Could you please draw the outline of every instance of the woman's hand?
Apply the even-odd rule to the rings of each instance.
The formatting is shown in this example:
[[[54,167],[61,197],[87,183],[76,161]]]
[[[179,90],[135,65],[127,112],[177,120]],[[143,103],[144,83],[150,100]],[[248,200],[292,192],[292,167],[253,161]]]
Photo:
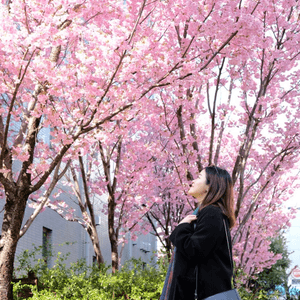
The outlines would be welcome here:
[[[196,220],[197,218],[197,216],[195,215],[188,215],[183,219],[181,220],[179,224],[184,223],[191,223],[191,222]]]

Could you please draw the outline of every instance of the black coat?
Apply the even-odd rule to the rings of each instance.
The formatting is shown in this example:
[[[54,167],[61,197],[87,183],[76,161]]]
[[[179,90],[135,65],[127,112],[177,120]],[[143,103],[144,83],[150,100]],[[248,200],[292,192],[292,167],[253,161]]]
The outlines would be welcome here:
[[[198,266],[198,299],[202,299],[231,289],[232,268],[227,243],[223,220],[225,220],[228,233],[229,243],[231,252],[231,241],[227,217],[223,215],[220,208],[215,206],[210,205],[201,210],[197,215],[196,226],[194,230],[194,223],[183,223],[178,225],[169,237],[170,241],[176,246],[176,252],[174,270],[169,300],[190,300],[194,299],[195,285],[195,271],[196,263]]]

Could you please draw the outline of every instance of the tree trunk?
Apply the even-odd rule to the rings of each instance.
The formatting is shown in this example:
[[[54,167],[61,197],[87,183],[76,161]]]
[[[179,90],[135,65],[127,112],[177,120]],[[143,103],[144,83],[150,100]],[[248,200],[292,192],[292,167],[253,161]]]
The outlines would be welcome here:
[[[166,246],[165,248],[168,259],[169,263],[170,262],[172,254],[172,245],[169,239],[167,238],[166,240],[165,238]]]
[[[101,252],[100,247],[100,245],[99,240],[97,235],[92,241],[94,250],[96,257],[97,263],[100,270],[101,266],[102,265],[104,264],[104,259]]]
[[[96,258],[97,264],[99,268],[100,269],[101,269],[101,265],[105,264],[104,263],[104,259],[102,253],[101,254],[100,244],[97,231],[95,227],[91,224],[87,226],[90,226],[89,230],[87,230],[88,233],[92,242],[94,251]]]
[[[11,285],[13,270],[15,253],[16,251],[17,243],[19,239],[19,235],[26,206],[28,195],[24,193],[6,194],[7,200],[6,198],[5,210],[2,227],[1,237],[0,244],[0,300],[13,300],[12,290]]]
[[[111,246],[111,251],[112,269],[112,273],[115,273],[118,269],[119,265],[118,258],[118,239],[117,234],[114,227],[114,219],[115,203],[114,198],[113,200],[111,196],[109,196],[108,211],[108,224],[109,238]]]
[[[110,238],[111,246],[111,250],[112,268],[112,273],[115,273],[119,268],[119,263],[118,246],[117,239],[115,237],[115,233],[112,238],[111,236]]]
[[[108,204],[108,228],[109,238],[111,246],[111,250],[112,268],[112,273],[115,273],[118,269],[119,265],[118,260],[118,237],[114,227],[114,220],[115,206],[116,206],[114,197],[111,195],[109,195]]]

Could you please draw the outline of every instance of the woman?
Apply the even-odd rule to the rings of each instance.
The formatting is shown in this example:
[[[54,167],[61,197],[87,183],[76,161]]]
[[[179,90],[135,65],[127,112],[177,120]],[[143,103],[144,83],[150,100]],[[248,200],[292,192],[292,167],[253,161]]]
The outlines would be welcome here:
[[[204,299],[218,293],[230,290],[231,288],[232,266],[230,258],[231,248],[231,241],[229,228],[233,227],[235,221],[233,205],[233,189],[231,177],[227,171],[218,167],[210,166],[204,169],[200,174],[198,178],[194,180],[188,192],[188,194],[196,198],[198,205],[198,210],[196,214],[186,216],[173,231],[169,238],[175,247],[176,255],[171,270],[171,277],[167,278],[161,299],[168,300],[190,300],[194,299],[196,283],[196,272],[197,274],[197,289],[198,299]],[[227,232],[229,243],[229,249],[228,246],[225,229]]]

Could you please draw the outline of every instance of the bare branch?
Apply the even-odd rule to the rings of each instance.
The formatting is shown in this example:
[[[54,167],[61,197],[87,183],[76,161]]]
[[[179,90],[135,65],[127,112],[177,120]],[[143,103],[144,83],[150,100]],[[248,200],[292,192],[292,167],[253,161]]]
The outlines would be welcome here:
[[[166,247],[166,246],[163,239],[162,240],[160,233],[159,235],[157,229],[150,216],[149,217],[149,213],[147,213],[146,216],[148,220],[151,225],[152,229],[154,230],[155,234],[159,239],[159,240],[164,247]]]
[[[7,142],[8,132],[10,124],[11,115],[17,96],[17,94],[21,85],[23,81],[28,68],[31,62],[35,52],[35,50],[34,50],[31,55],[25,67],[23,74],[22,73],[22,68],[21,66],[18,78],[18,82],[16,85],[13,95],[10,105],[7,115],[7,116],[6,124],[4,132],[3,141],[1,148],[0,163],[0,170],[3,166],[3,162],[4,156],[7,150]]]
[[[39,204],[38,206],[26,222],[22,229],[20,230],[19,235],[19,239],[25,234],[37,216],[41,211],[44,207],[48,200],[58,181],[63,177],[67,170],[70,164],[69,160],[60,174],[59,173],[60,166],[61,164],[61,160],[56,167],[55,170],[51,183],[47,190],[44,193],[42,197],[38,200]]]
[[[210,139],[209,158],[209,165],[211,165],[212,164],[213,152],[214,139],[215,131],[216,105],[217,97],[219,89],[222,72],[226,58],[224,57],[222,60],[221,66],[220,66],[218,75],[217,80],[214,97],[213,104],[213,108],[211,114],[211,132]]]
[[[88,189],[87,180],[84,168],[82,156],[77,157],[79,158],[80,169],[82,178],[84,191],[86,203],[86,205],[88,209],[89,210],[91,223],[93,227],[96,227],[95,219],[94,208],[90,200],[89,193]]]
[[[217,165],[220,153],[222,141],[223,134],[225,129],[225,121],[227,114],[228,111],[226,109],[223,114],[223,119],[221,123],[219,135],[217,140],[217,144],[215,154],[214,161],[214,165]],[[228,97],[227,104],[228,105],[230,105],[232,95],[233,85],[233,78],[231,78]]]
[[[234,32],[230,35],[230,36],[219,48],[211,57],[206,63],[205,65],[201,67],[199,71],[203,71],[211,62],[225,47],[225,46],[229,44],[232,39],[237,35],[238,31],[238,30]]]

